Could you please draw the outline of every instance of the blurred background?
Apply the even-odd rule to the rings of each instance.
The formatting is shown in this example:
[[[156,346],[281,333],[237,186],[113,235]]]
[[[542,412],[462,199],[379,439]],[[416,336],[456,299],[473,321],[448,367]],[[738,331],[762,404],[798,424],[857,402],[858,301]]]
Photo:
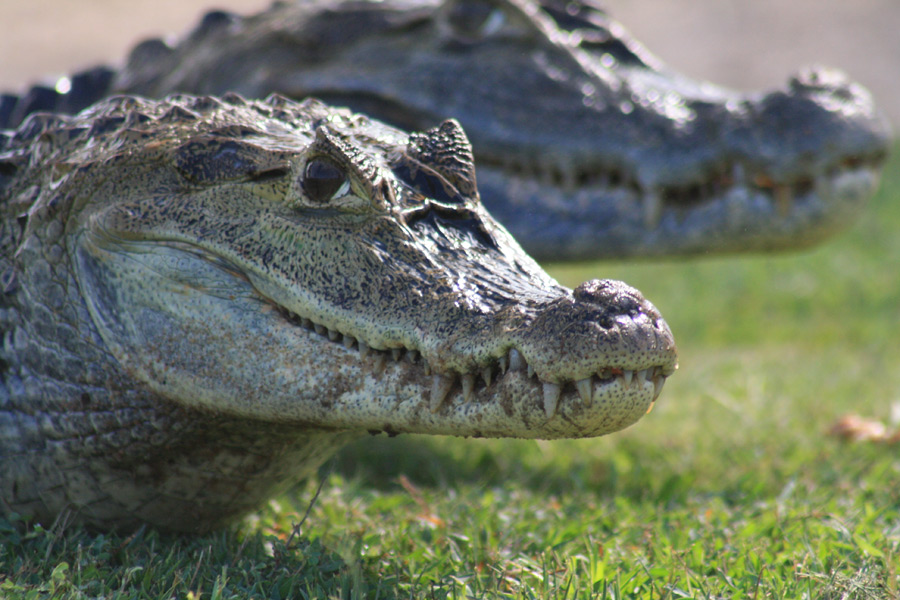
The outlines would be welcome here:
[[[896,0],[789,0],[606,0],[609,11],[655,54],[686,75],[745,90],[779,87],[801,66],[817,63],[841,68],[872,91],[880,108],[887,113],[895,128],[900,128],[900,3]],[[0,11],[0,90],[18,90],[42,77],[63,74],[100,63],[119,64],[137,41],[149,37],[169,35],[178,37],[195,24],[204,11],[219,7],[247,15],[267,7],[270,0],[1,0]]]

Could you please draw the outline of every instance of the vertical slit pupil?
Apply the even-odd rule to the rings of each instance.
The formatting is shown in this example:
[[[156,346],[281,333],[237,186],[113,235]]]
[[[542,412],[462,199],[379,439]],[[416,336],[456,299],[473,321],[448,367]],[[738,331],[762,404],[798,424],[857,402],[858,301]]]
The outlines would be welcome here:
[[[318,157],[309,161],[306,167],[303,185],[304,190],[311,201],[318,203],[328,202],[343,186],[347,178],[346,174],[343,169],[332,160],[324,157]]]

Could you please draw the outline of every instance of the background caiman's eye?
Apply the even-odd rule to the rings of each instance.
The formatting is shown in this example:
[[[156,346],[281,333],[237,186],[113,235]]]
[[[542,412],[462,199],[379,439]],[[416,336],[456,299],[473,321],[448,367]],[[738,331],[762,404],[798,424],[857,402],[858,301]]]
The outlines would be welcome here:
[[[349,190],[349,179],[344,169],[332,160],[326,157],[316,157],[308,162],[305,169],[303,184],[304,191],[312,203],[324,204],[334,198],[345,195]]]
[[[457,37],[462,40],[472,42],[492,35],[502,28],[506,20],[506,13],[492,2],[484,0],[464,0],[451,3],[446,14],[446,20]]]

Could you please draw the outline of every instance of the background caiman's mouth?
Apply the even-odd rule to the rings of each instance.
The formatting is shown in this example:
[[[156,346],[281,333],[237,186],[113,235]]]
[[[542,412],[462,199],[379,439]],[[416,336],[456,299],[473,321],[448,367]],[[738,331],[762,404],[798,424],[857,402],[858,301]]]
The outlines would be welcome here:
[[[795,200],[806,196],[826,205],[840,200],[840,194],[824,194],[820,191],[838,189],[839,183],[859,181],[862,186],[874,180],[886,157],[884,151],[869,155],[847,156],[819,169],[818,173],[799,173],[788,179],[781,179],[759,170],[753,170],[738,162],[725,163],[710,171],[706,178],[691,182],[650,187],[641,183],[636,175],[626,168],[600,164],[590,165],[564,164],[546,156],[536,156],[532,161],[511,156],[501,158],[479,153],[477,160],[480,169],[499,171],[509,178],[534,182],[543,187],[558,189],[566,194],[575,194],[582,190],[626,191],[641,199],[644,224],[651,229],[657,227],[666,209],[683,210],[713,202],[726,196],[731,189],[742,188],[766,196],[774,206],[779,217],[786,218],[790,216]]]

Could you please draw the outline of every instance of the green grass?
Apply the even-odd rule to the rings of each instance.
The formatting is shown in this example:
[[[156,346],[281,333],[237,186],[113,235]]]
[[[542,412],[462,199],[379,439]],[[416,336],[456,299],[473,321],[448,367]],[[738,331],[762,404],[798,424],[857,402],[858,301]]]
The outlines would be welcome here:
[[[0,598],[496,598],[900,598],[900,455],[896,446],[843,442],[826,434],[831,422],[850,411],[886,421],[900,398],[900,166],[896,153],[881,191],[853,231],[814,251],[786,256],[734,257],[681,263],[553,266],[549,270],[570,287],[590,277],[620,277],[642,290],[664,312],[678,340],[681,364],[652,414],[626,432],[595,440],[551,442],[461,440],[407,436],[360,440],[322,471],[323,487],[298,535],[290,539],[291,525],[303,516],[320,481],[306,482],[234,531],[200,538],[166,537],[148,529],[130,537],[87,534],[75,528],[19,530],[0,520]]]

